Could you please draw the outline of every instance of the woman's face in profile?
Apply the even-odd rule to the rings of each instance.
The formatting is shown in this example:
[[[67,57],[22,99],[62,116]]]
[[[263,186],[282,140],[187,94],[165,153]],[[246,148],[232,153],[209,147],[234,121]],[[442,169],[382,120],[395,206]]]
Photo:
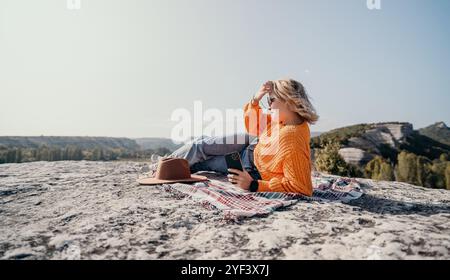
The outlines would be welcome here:
[[[285,121],[287,116],[291,110],[288,107],[286,102],[276,97],[272,94],[271,93],[268,97],[269,109],[273,118],[278,118],[279,121]]]

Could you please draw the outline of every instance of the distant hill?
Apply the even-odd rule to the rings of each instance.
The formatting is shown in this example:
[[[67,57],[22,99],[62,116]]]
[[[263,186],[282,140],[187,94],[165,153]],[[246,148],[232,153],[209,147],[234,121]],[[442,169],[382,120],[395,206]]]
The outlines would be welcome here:
[[[325,142],[333,141],[338,142],[341,146],[340,153],[346,162],[362,166],[377,155],[390,159],[395,163],[397,155],[401,151],[406,151],[429,158],[431,160],[439,158],[441,154],[450,154],[450,146],[436,139],[442,140],[444,133],[448,132],[448,128],[442,122],[429,127],[424,131],[435,136],[432,138],[425,135],[421,132],[413,129],[412,124],[404,122],[385,122],[383,123],[359,124],[331,130],[311,139],[311,147],[317,149]]]
[[[153,149],[166,148],[172,151],[175,150],[181,146],[183,144],[175,144],[171,139],[165,138],[136,138],[138,139],[134,139],[139,146],[143,149]]]
[[[450,145],[444,143],[448,139],[448,127],[443,123],[437,123],[421,130],[414,130],[412,123],[402,122],[386,122],[380,123],[359,124],[340,128],[329,131],[311,139],[312,156],[317,170],[332,173],[330,174],[357,177],[364,177],[377,180],[400,181],[432,188],[445,188],[450,189]]]
[[[76,146],[82,149],[93,149],[99,147],[106,149],[116,149],[137,150],[141,148],[134,140],[127,138],[99,137],[88,137],[66,136],[29,136],[24,137],[20,136],[0,136],[0,146],[7,148],[38,148],[44,145],[49,147],[60,148],[64,148],[67,146]]]
[[[118,148],[132,151],[139,150],[155,150],[163,148],[174,150],[182,145],[173,143],[171,139],[165,138],[140,138],[134,139],[126,138],[104,137],[93,137],[71,136],[0,136],[0,147],[9,148],[38,148],[44,145],[49,147],[58,148],[64,148],[67,146],[76,146],[82,149],[93,149],[99,147],[105,149],[118,149]]]
[[[427,127],[422,128],[417,131],[422,135],[426,136],[436,141],[443,143],[447,145],[450,145],[450,128],[443,122],[438,122],[434,124]]]
[[[163,155],[169,154],[178,147],[170,139],[158,138],[145,138],[137,140],[126,138],[102,137],[38,136],[23,137],[17,136],[0,136],[0,164],[7,163],[16,163],[38,161],[82,160],[150,160],[154,154]]]

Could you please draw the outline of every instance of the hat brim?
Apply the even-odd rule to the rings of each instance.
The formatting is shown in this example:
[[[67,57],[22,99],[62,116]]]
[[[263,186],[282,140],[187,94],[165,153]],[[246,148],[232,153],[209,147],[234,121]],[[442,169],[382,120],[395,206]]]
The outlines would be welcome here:
[[[154,178],[146,178],[138,179],[137,182],[141,185],[157,185],[161,184],[180,183],[190,183],[201,182],[209,180],[207,177],[198,175],[191,175],[191,178],[182,179],[178,180],[162,180]]]

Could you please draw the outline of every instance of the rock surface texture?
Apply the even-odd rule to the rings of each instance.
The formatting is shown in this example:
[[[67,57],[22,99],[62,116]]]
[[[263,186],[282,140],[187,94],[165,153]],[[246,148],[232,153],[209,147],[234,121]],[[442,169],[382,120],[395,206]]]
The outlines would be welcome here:
[[[72,162],[64,161],[0,165],[0,259],[341,259],[450,259],[450,191],[427,189],[403,183],[376,181],[360,179],[366,186],[364,196],[350,204],[336,203],[308,203],[302,202],[266,217],[249,219],[234,223],[224,223],[219,212],[205,209],[188,199],[179,200],[155,186],[139,186],[135,181],[146,169],[146,164],[134,162]]]

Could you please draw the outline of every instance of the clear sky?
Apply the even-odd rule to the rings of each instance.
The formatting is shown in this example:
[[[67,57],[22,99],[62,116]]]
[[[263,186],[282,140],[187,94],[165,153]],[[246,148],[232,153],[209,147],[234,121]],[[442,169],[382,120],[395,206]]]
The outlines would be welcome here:
[[[242,108],[265,80],[289,77],[303,82],[321,118],[311,131],[324,131],[356,123],[391,121],[408,121],[417,129],[441,120],[450,124],[450,0],[381,0],[381,10],[368,10],[365,0],[105,0],[81,0],[80,9],[69,9],[65,0],[0,0],[0,135],[71,135],[145,137],[169,137],[175,123],[169,119],[176,108],[193,109],[195,100],[203,101],[203,109],[214,108],[221,110]]]

